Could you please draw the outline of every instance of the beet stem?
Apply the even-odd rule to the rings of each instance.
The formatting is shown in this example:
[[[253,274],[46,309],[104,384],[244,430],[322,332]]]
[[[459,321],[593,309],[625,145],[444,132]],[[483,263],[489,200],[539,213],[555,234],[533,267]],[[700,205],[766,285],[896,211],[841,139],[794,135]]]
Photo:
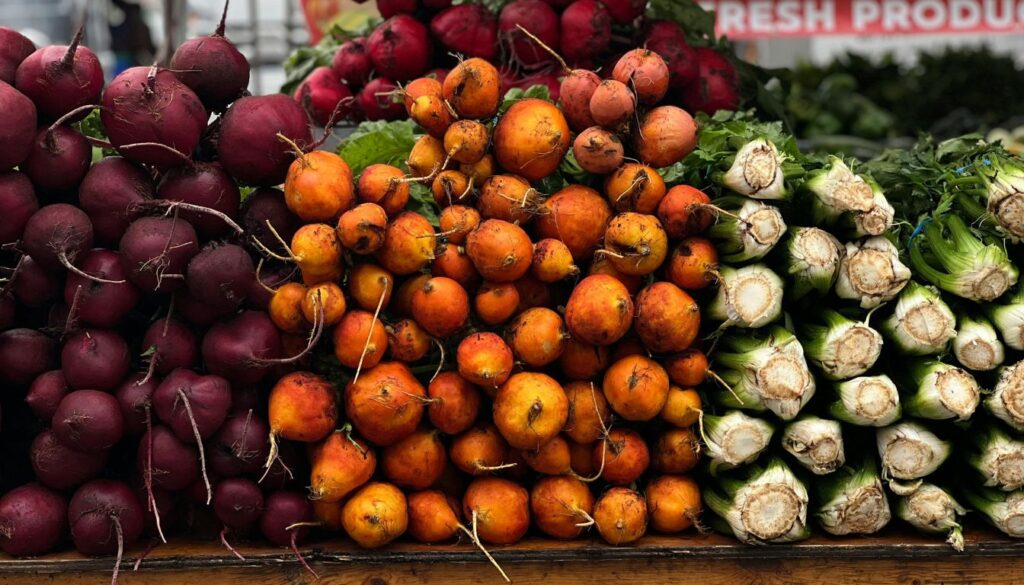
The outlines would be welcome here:
[[[26,254],[20,254],[18,261],[12,270],[10,275],[7,279],[2,289],[0,289],[0,296],[8,293],[15,282],[15,280],[19,273],[27,256]]]
[[[436,370],[430,379],[430,382],[433,382],[436,377],[441,371],[443,367],[445,359],[445,350],[443,344],[436,338],[432,339],[439,348],[440,358],[439,363]]]
[[[147,463],[147,468],[144,473],[144,481],[147,494],[147,510],[153,512],[158,535],[163,543],[167,543],[162,527],[161,518],[153,490],[152,481],[152,463],[153,451],[152,414],[150,404],[145,405],[148,442]]]
[[[579,480],[585,483],[590,483],[597,480],[602,476],[606,461],[607,449],[607,438],[610,430],[606,425],[601,415],[599,406],[596,397],[596,391],[593,382],[590,383],[592,398],[598,420],[602,430],[603,439],[601,444],[602,448],[601,465],[597,471],[593,476],[589,477],[580,476],[573,471],[571,474]]]
[[[212,498],[212,487],[207,473],[203,443],[196,421],[194,417],[192,408],[188,397],[180,387],[176,391],[183,401],[197,444],[198,449],[202,475],[207,493],[207,499],[206,504],[210,505]]]
[[[554,57],[566,73],[571,73],[572,69],[567,64],[563,58],[554,50],[522,26],[517,23],[516,27],[531,40],[536,43],[542,48]]]
[[[110,518],[114,525],[117,535],[118,546],[112,578],[111,585],[116,585],[121,563],[123,558],[124,540],[122,527],[119,519],[116,514],[111,514]]]
[[[488,560],[500,573],[507,583],[511,583],[511,580],[502,568],[480,541],[477,532],[477,512],[474,508],[472,512],[472,531],[460,523],[456,526],[466,533],[471,540],[483,553]]]
[[[291,147],[291,148],[302,162],[303,166],[307,166],[306,154],[298,144],[279,131],[276,136],[280,141],[284,142]]]
[[[180,201],[158,200],[150,200],[143,205],[151,205],[155,207],[163,207],[167,208],[165,215],[170,214],[174,209],[178,208],[189,211],[211,215],[217,217],[239,234],[244,234],[244,229],[240,226],[231,218],[227,215],[217,210],[207,207],[188,203]]]
[[[225,37],[226,19],[230,0],[225,0],[224,6],[221,18],[215,31],[213,36],[221,37]],[[238,555],[240,558],[242,556]]]
[[[367,353],[374,329],[374,325],[378,322],[378,317],[382,308],[383,303],[387,290],[386,286],[382,291],[370,325],[366,341],[363,348],[355,375],[353,379],[353,384],[357,382],[363,365],[365,356]]]
[[[114,146],[110,143],[106,141],[96,138],[89,136],[85,136],[86,140],[92,145],[100,148],[110,150],[114,150]]]
[[[268,437],[269,445],[268,456],[265,465],[265,471],[258,481],[260,484],[267,477],[274,463],[278,458],[279,449],[275,432],[272,430]]]
[[[75,108],[59,118],[48,127],[47,134],[49,135],[68,120],[73,117],[83,112],[95,109],[102,109],[101,105],[93,104],[87,104]]]
[[[255,273],[257,284],[258,282],[259,286],[272,295],[277,293],[276,289],[271,288],[265,283],[263,281],[261,277],[261,270],[265,260],[264,258],[260,258],[257,264]]]
[[[78,285],[73,296],[72,302],[69,308],[68,314],[65,321],[64,332],[67,333],[74,330],[76,324],[76,320],[75,316],[77,312],[79,302],[82,290],[82,285]]]
[[[77,50],[84,36],[84,24],[82,24],[77,31],[60,62],[62,68],[69,71],[73,66]]]
[[[191,166],[195,166],[195,162],[191,157],[168,145],[156,142],[140,142],[123,145],[115,148],[118,150],[122,150],[143,147],[149,147],[160,148],[169,152],[180,158]]]
[[[154,543],[151,540],[146,547],[136,560],[133,566],[133,572],[137,572],[139,569],[143,560],[145,560],[155,547]]]
[[[149,357],[147,370],[144,377],[135,383],[136,386],[141,386],[149,382],[152,378],[155,372],[155,368],[157,364],[157,356],[154,345],[150,348],[153,352]]]
[[[341,112],[351,105],[357,99],[354,97],[346,97],[339,101],[339,102],[332,111],[324,127],[324,131],[320,138],[309,146],[309,150],[314,150],[322,146],[331,135],[333,135],[333,130],[339,120]]]
[[[256,359],[251,360],[251,363],[262,366],[293,363],[302,358],[315,348],[321,337],[324,327],[324,314],[320,291],[317,291],[316,301],[317,309],[311,333],[305,348],[296,355],[286,358]]]
[[[238,552],[228,541],[226,537],[229,528],[225,525],[220,533],[220,540],[223,545],[228,550],[239,559],[245,561],[245,557]]]
[[[58,255],[58,258],[65,268],[71,272],[94,282],[105,284],[124,284],[127,280],[110,280],[91,275],[81,270],[74,266],[69,258],[68,258],[66,250],[62,250]]]
[[[320,578],[318,574],[311,568],[302,555],[297,546],[297,533],[293,532],[291,534],[290,542],[291,548],[304,568],[312,575],[315,580],[319,580]]]

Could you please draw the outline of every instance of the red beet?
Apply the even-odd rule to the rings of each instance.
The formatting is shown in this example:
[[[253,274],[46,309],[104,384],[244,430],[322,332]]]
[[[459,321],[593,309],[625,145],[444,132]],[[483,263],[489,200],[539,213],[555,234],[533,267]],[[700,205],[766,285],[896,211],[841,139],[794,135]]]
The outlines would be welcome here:
[[[394,93],[398,88],[397,84],[387,78],[377,77],[366,84],[357,97],[360,109],[367,120],[396,120],[406,117],[407,113],[400,99],[396,99]]]
[[[14,83],[16,71],[21,62],[36,50],[34,43],[22,34],[8,27],[0,27],[0,81],[10,84]]]
[[[170,318],[163,318],[155,321],[147,328],[142,341],[141,346],[145,352],[149,353],[149,359],[153,361],[152,370],[159,375],[165,375],[177,368],[189,368],[195,365],[198,357],[199,349],[198,341],[192,330],[176,319]]]
[[[194,91],[206,108],[212,111],[221,111],[246,91],[250,76],[250,64],[233,43],[225,37],[225,24],[228,4],[226,0],[220,21],[213,35],[188,39],[179,46],[171,58],[170,67],[174,72],[178,79]]]
[[[0,331],[4,331],[8,329],[14,324],[16,316],[16,302],[13,295],[9,292],[0,292]]]
[[[187,444],[197,444],[196,433],[204,440],[213,435],[225,420],[231,404],[231,390],[226,380],[213,374],[204,376],[181,367],[168,374],[153,395],[153,402],[158,418],[173,431],[178,439]]]
[[[128,347],[124,339],[116,332],[106,329],[86,329],[72,334],[66,338],[61,353],[61,366],[70,387],[74,389],[87,388],[106,391],[110,391],[117,387],[129,373],[129,358]]]
[[[377,0],[377,8],[382,18],[386,19],[399,14],[414,14],[418,6],[417,0]]]
[[[226,308],[222,306],[209,305],[196,299],[186,290],[182,290],[175,293],[175,312],[190,324],[203,329],[207,328],[222,319],[227,317],[234,312],[234,308]]]
[[[340,79],[333,69],[325,66],[314,69],[306,79],[301,82],[295,91],[294,98],[304,109],[310,117],[317,125],[326,127],[329,123],[334,112],[338,110],[335,121],[339,122],[348,117],[350,106],[344,105],[338,106],[344,101],[351,101],[352,92]]]
[[[19,240],[29,219],[40,207],[31,182],[25,174],[17,171],[0,172],[0,216],[5,219],[0,224],[0,243],[9,243]]]
[[[88,170],[79,187],[79,205],[92,220],[96,239],[104,245],[117,245],[130,223],[139,216],[141,204],[154,198],[155,191],[152,179],[142,168],[121,157],[107,157],[95,164]]]
[[[131,223],[120,240],[119,249],[128,272],[128,280],[145,292],[154,292],[161,293],[172,292],[182,286],[187,264],[198,251],[198,238],[192,226],[187,221],[173,217],[143,217]]]
[[[63,292],[65,303],[71,306],[78,295],[75,317],[84,324],[96,327],[113,327],[122,321],[139,302],[139,290],[126,280],[127,274],[118,252],[109,250],[94,249],[83,253],[78,262],[78,268],[89,274],[109,281],[124,281],[117,284],[97,282],[70,272],[66,279]]]
[[[577,0],[565,9],[561,16],[560,53],[570,64],[581,67],[587,67],[593,65],[601,55],[608,50],[611,42],[611,16],[603,4],[597,0]]]
[[[7,83],[0,82],[0,142],[3,146],[0,150],[0,171],[8,170],[22,163],[30,154],[35,133],[37,110],[31,99]]]
[[[248,252],[240,246],[233,244],[221,244],[214,242],[204,247],[189,263],[186,272],[186,281],[190,295],[197,301],[226,310],[238,308],[246,298],[255,278],[255,267]]]
[[[202,357],[208,371],[225,378],[235,385],[244,386],[258,383],[265,377],[268,371],[264,360],[272,360],[280,357],[281,349],[280,334],[268,316],[264,312],[244,311],[232,319],[218,323],[208,330],[202,341]]]
[[[263,187],[253,191],[242,205],[240,217],[240,223],[247,235],[256,238],[267,247],[272,249],[279,244],[268,228],[268,220],[284,241],[290,241],[295,232],[302,224],[301,220],[288,209],[281,191],[273,188]]]
[[[36,416],[42,420],[47,421],[51,420],[60,401],[71,391],[61,370],[52,370],[43,373],[36,377],[31,384],[25,398],[25,402]]]
[[[103,93],[101,119],[109,139],[122,156],[132,161],[167,169],[186,163],[199,143],[207,122],[208,115],[199,98],[171,72],[153,67],[134,67],[126,70],[114,78]],[[121,148],[132,144],[147,144],[143,146]]]
[[[641,16],[646,8],[647,0],[600,0],[604,4],[612,18],[616,23],[623,24],[629,24]]]
[[[147,381],[144,374],[133,374],[126,379],[116,390],[114,394],[120,406],[126,435],[139,435],[147,430],[147,416],[150,416],[150,424],[154,415],[152,411],[152,397],[161,380],[151,376]],[[151,413],[147,415],[147,407]]]
[[[91,452],[80,451],[64,446],[52,430],[45,430],[35,437],[31,445],[29,455],[35,476],[39,482],[54,489],[62,490],[72,488],[95,477],[106,465],[108,458],[107,451]]]
[[[32,483],[14,489],[0,498],[0,550],[13,556],[33,556],[47,553],[59,544],[64,535],[67,525],[67,504],[64,498],[58,493],[38,484]]]
[[[164,175],[157,188],[157,198],[169,201],[177,201],[218,211],[233,220],[238,216],[241,198],[237,184],[224,170],[220,165],[213,163],[201,163],[194,165],[186,165],[173,169]],[[179,217],[192,224],[199,236],[206,240],[218,238],[229,233],[232,228],[221,217],[203,212],[183,209],[178,211]]]
[[[359,88],[366,84],[370,77],[373,65],[367,52],[366,39],[361,36],[343,43],[333,57],[331,67],[337,76],[351,88]]]
[[[83,31],[79,30],[70,46],[49,46],[38,49],[24,59],[18,67],[15,76],[15,86],[36,104],[41,118],[49,120],[55,120],[79,107],[97,102],[103,88],[104,78],[101,65],[96,55],[87,47],[80,45]],[[80,119],[87,114],[83,111],[72,119]]]
[[[69,204],[57,203],[43,207],[30,217],[23,232],[23,245],[26,252],[44,268],[50,270],[58,270],[62,265],[67,268],[72,268],[72,264],[78,256],[91,248],[93,244],[93,231],[92,224],[85,212]]]
[[[427,28],[411,16],[403,14],[390,18],[376,28],[368,38],[367,49],[369,56],[377,75],[385,77],[401,82],[415,78],[426,72],[432,63],[430,41]]]
[[[0,334],[0,380],[18,386],[23,386],[28,384],[43,372],[53,369],[56,364],[56,351],[57,345],[55,341],[41,332],[31,329],[19,328],[5,331]]]
[[[303,109],[287,95],[276,94],[267,96],[245,97],[235,101],[222,118],[218,146],[218,157],[225,170],[233,177],[243,182],[258,186],[270,186],[282,183],[295,154],[290,145],[278,138],[278,132],[303,148],[312,142],[308,116]]]
[[[163,426],[156,425],[141,437],[136,459],[136,468],[146,477],[151,477],[152,486],[174,492],[184,490],[199,478],[200,469],[199,462],[195,448],[180,441],[171,430]]]
[[[52,419],[52,427],[53,431],[62,444],[79,451],[94,452],[107,450],[119,441],[124,433],[123,419],[118,401],[111,394],[96,390],[76,390],[66,395],[61,401]]]
[[[217,518],[228,528],[245,531],[255,527],[263,513],[264,503],[263,495],[258,485],[249,479],[241,478],[229,478],[218,482],[213,493],[212,505]]]
[[[220,477],[233,477],[260,472],[266,460],[269,449],[268,437],[269,429],[265,421],[259,416],[250,411],[230,415],[208,444],[208,454],[210,469]]]
[[[452,0],[421,0],[422,6],[430,10],[440,10],[448,7],[452,5]]]
[[[287,546],[300,543],[309,535],[309,526],[298,526],[289,531],[287,528],[297,523],[313,521],[313,513],[312,506],[303,494],[292,492],[280,491],[272,494],[265,501],[264,513],[260,520],[261,531],[265,538],[277,546]]]
[[[670,76],[670,87],[679,90],[687,87],[696,81],[700,74],[696,51],[686,43],[685,33],[677,23],[666,21],[659,21],[652,24],[647,31],[645,47],[659,54],[666,62],[669,68]]]
[[[47,271],[42,267],[30,256],[24,256],[22,260],[11,289],[19,303],[31,308],[39,308],[51,303],[60,296],[62,284],[61,275],[57,273]]]
[[[118,555],[118,563],[123,549],[132,545],[141,537],[144,529],[144,509],[129,486],[121,482],[109,480],[95,480],[80,487],[72,497],[68,507],[68,519],[75,548],[80,552],[87,555]]]
[[[699,111],[711,114],[718,110],[734,110],[740,105],[739,86],[739,80],[735,69],[727,57],[710,48],[698,48],[696,51],[699,64],[699,80],[684,87],[682,97],[684,104],[689,111]]]
[[[432,19],[430,25],[431,32],[448,50],[461,54],[466,57],[477,57],[494,61],[498,51],[498,22],[494,15],[480,4],[471,3],[454,6],[441,12]]]
[[[550,63],[555,59],[552,55],[521,32],[516,26],[521,26],[550,47],[559,47],[560,25],[557,13],[544,0],[514,0],[502,9],[499,19],[499,30],[503,40],[507,45],[515,61],[525,67],[530,68]]]
[[[84,136],[68,126],[58,126],[51,131],[45,127],[38,131],[28,158],[18,167],[29,176],[36,187],[44,191],[55,192],[65,192],[78,187],[88,170],[92,160],[92,147]]]

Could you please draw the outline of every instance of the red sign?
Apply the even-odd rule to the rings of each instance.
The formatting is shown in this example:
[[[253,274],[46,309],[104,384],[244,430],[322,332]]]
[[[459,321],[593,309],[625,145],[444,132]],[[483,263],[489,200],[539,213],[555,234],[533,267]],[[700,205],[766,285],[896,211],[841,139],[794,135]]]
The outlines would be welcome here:
[[[1024,0],[699,0],[702,6],[716,12],[716,32],[734,39],[791,36],[896,34],[978,32],[995,33],[1024,32]]]

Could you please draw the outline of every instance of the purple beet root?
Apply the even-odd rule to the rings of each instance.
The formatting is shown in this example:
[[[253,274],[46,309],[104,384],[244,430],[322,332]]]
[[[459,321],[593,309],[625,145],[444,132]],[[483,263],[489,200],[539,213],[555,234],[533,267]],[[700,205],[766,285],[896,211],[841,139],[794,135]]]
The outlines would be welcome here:
[[[52,419],[61,400],[71,391],[61,370],[53,370],[43,373],[36,377],[31,384],[25,398],[26,403],[35,415],[41,420],[48,421]]]
[[[310,529],[306,526],[299,526],[291,530],[286,528],[297,523],[313,521],[313,513],[312,506],[307,498],[303,495],[295,492],[280,491],[272,494],[266,498],[264,512],[260,521],[261,531],[266,539],[278,546],[289,546],[303,542],[308,536]]]
[[[213,242],[204,247],[198,254],[191,259],[186,272],[186,281],[190,295],[197,301],[226,310],[236,309],[246,299],[255,279],[255,267],[249,254],[245,249],[238,245]]]
[[[295,155],[290,145],[277,136],[281,134],[302,148],[309,146],[312,141],[309,118],[301,106],[284,93],[265,96],[248,96],[235,101],[222,118],[218,147],[218,157],[225,170],[233,177],[245,183],[257,186],[269,186],[281,184]]]
[[[84,136],[68,126],[58,126],[51,130],[45,127],[38,131],[27,159],[20,165],[20,169],[30,177],[34,185],[45,192],[61,193],[73,190],[79,185],[86,174],[92,161],[92,147]]]
[[[27,307],[34,308],[42,307],[51,303],[61,295],[62,281],[61,274],[46,270],[30,256],[25,256],[22,260],[11,289],[19,303]]]
[[[76,390],[66,395],[61,401],[52,419],[52,429],[59,440],[65,445],[79,451],[91,452],[104,451],[116,444],[124,435],[124,424],[119,403],[113,395],[96,390]]]
[[[101,243],[108,246],[116,246],[132,221],[140,215],[141,205],[155,197],[155,189],[152,178],[140,167],[121,157],[107,157],[95,164],[88,170],[79,187],[79,205],[92,220],[96,239]]]
[[[30,448],[30,460],[35,476],[39,482],[54,489],[63,490],[75,487],[97,476],[107,463],[108,455],[106,451],[94,452],[78,451],[63,445],[52,430],[45,430],[35,437]]]
[[[219,481],[214,490],[212,504],[214,511],[218,518],[226,527],[237,530],[246,531],[252,529],[259,521],[264,509],[264,498],[259,486],[251,480],[243,478],[229,478]]]
[[[337,76],[350,87],[355,88],[361,87],[367,83],[373,70],[373,66],[366,48],[366,40],[363,36],[344,42],[333,57],[331,67]]]
[[[199,342],[192,330],[178,320],[171,318],[163,318],[154,321],[146,331],[141,345],[144,350],[151,353],[149,358],[152,362],[152,370],[159,375],[164,375],[177,368],[188,368],[195,365],[199,352]]]
[[[247,296],[247,307],[259,310],[267,310],[275,290],[282,285],[290,281],[295,272],[294,267],[289,267],[281,263],[274,263],[269,268],[266,264],[262,267],[257,279],[255,279],[249,289]]]
[[[144,527],[144,508],[129,486],[122,482],[107,480],[94,480],[80,487],[72,497],[68,507],[68,518],[75,547],[80,553],[96,556],[117,554],[119,564],[122,551],[133,544],[141,537]]]
[[[0,27],[0,81],[10,84],[14,84],[16,71],[21,62],[36,50],[34,43],[22,34],[8,27]]]
[[[146,477],[151,477],[152,486],[174,492],[183,490],[199,478],[200,468],[196,450],[180,441],[171,430],[163,426],[154,426],[151,431],[144,434],[141,438],[136,460],[136,468]]]
[[[209,329],[203,339],[202,346],[202,356],[208,371],[225,378],[233,384],[242,386],[257,384],[267,375],[269,365],[273,365],[275,360],[280,359],[281,343],[279,332],[265,313],[253,311],[244,311],[232,319],[218,323]]]
[[[228,478],[260,472],[266,460],[269,449],[268,435],[269,427],[261,417],[249,411],[244,413],[238,413],[228,418],[208,444],[208,452],[210,468],[218,476]]]
[[[58,203],[44,206],[29,218],[23,233],[23,245],[26,252],[44,268],[52,271],[59,270],[62,266],[70,270],[74,269],[73,263],[78,256],[93,247],[93,229],[91,221],[86,213],[73,205]]]
[[[36,107],[31,99],[7,83],[0,82],[0,144],[5,145],[0,151],[0,170],[9,170],[20,164],[28,157],[32,147],[37,114]]]
[[[0,550],[15,557],[41,555],[50,551],[59,544],[64,535],[67,524],[67,504],[64,498],[56,492],[38,484],[32,483],[14,489],[0,498]]]
[[[234,308],[206,304],[194,298],[186,289],[175,294],[175,311],[187,322],[200,328],[205,329],[235,312]]]
[[[16,171],[0,172],[0,217],[5,218],[0,224],[0,243],[9,243],[19,240],[29,219],[39,208],[39,203],[30,179],[23,173]]]
[[[29,385],[38,375],[55,368],[57,344],[53,339],[34,329],[18,328],[0,332],[0,381],[19,386]]]
[[[180,80],[192,89],[199,97],[205,106],[212,111],[221,111],[245,92],[249,82],[250,72],[250,65],[234,44],[225,37],[225,21],[229,2],[225,2],[224,10],[220,21],[214,33],[210,36],[188,39],[178,47],[171,59],[170,68]]]
[[[184,284],[184,275],[188,262],[199,251],[198,238],[192,226],[186,221],[173,217],[142,217],[130,224],[121,239],[119,248],[128,271],[128,280],[145,292],[168,293],[178,289]]]
[[[9,292],[0,292],[0,332],[5,331],[11,328],[15,322],[17,304],[13,295]]]
[[[238,216],[241,198],[237,184],[217,163],[198,163],[193,166],[185,165],[172,170],[165,174],[157,189],[157,197],[167,201],[176,201],[207,208],[220,212],[233,220]],[[212,214],[182,209],[179,213],[179,217],[191,223],[201,237],[207,240],[218,238],[231,232],[231,227],[221,218]]]
[[[74,317],[86,325],[110,328],[121,322],[135,307],[139,300],[139,291],[134,285],[126,281],[127,275],[119,253],[111,250],[94,249],[84,253],[76,264],[84,273],[117,283],[98,282],[73,273],[69,274],[66,280],[63,293],[65,303],[76,308]],[[77,305],[75,300],[77,294]]]
[[[265,246],[272,249],[279,244],[267,226],[268,220],[284,241],[290,241],[295,232],[302,224],[301,220],[288,209],[282,192],[276,188],[262,187],[253,191],[242,206],[240,224],[248,235],[256,238]]]
[[[125,340],[116,332],[103,329],[87,329],[68,336],[61,351],[61,366],[69,385],[76,390],[85,388],[110,391],[117,387],[127,376],[129,369],[129,351]]]
[[[16,71],[15,86],[37,105],[41,117],[48,120],[55,120],[82,106],[97,103],[103,88],[104,78],[102,68],[96,55],[87,47],[81,45],[83,31],[79,30],[70,46],[49,46],[40,48],[24,59]],[[87,115],[84,111],[72,119],[80,119]]]
[[[160,378],[150,377],[147,381],[145,374],[132,374],[115,390],[114,395],[119,404],[124,424],[124,431],[126,435],[138,435],[144,433],[147,429],[147,416],[154,417],[152,402],[153,395],[160,382]]]
[[[211,375],[204,376],[183,368],[174,370],[166,376],[153,395],[153,401],[158,418],[169,427],[182,442],[195,445],[199,439],[204,440],[213,435],[224,421],[230,409],[231,401],[231,390],[228,382],[219,376]]]
[[[196,94],[179,80],[172,72],[152,67],[134,67],[126,70],[114,78],[103,93],[101,119],[110,141],[123,157],[139,163],[153,165],[160,169],[168,169],[184,164],[191,164],[190,158],[199,143],[208,119],[208,114]],[[136,143],[143,146],[127,147]]]

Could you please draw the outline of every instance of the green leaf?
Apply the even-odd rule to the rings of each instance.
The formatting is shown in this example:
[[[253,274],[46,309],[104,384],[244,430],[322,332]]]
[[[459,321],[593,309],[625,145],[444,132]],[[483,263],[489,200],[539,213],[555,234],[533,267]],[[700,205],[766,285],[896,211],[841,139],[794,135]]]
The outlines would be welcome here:
[[[666,184],[666,185],[671,186],[683,182],[685,174],[685,165],[681,161],[667,167],[663,167],[656,169]]]
[[[714,44],[715,38],[714,28],[715,22],[715,13],[704,9],[696,2],[692,0],[650,0],[646,12],[646,18],[650,20],[665,20],[675,22],[681,26],[686,36],[687,44],[704,47]]]
[[[106,140],[107,138],[100,116],[100,111],[98,108],[93,110],[82,120],[78,124],[78,130],[85,136],[101,140]]]
[[[549,87],[542,84],[535,84],[524,90],[519,88],[513,88],[507,91],[499,108],[498,115],[502,114],[516,102],[523,99],[533,98],[552,102]]]
[[[439,227],[439,208],[430,189],[421,183],[410,183],[410,200],[406,207],[407,210],[416,212],[424,217],[435,227]]]
[[[571,179],[574,182],[582,184],[589,184],[594,177],[593,175],[582,168],[578,162],[572,149],[569,149],[559,166],[558,172],[567,179]]]
[[[413,122],[407,120],[386,122],[382,121],[364,122],[347,138],[340,145],[337,152],[351,168],[354,176],[358,176],[368,165],[380,163],[404,167],[407,159],[416,141]]]

